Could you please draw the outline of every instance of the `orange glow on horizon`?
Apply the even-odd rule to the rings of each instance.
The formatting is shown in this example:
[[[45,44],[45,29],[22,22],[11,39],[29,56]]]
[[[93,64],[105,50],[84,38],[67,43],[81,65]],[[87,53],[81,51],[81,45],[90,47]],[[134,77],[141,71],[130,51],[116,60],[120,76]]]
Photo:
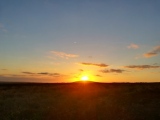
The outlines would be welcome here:
[[[94,74],[97,74],[91,71],[84,71],[80,73],[81,74],[76,73],[72,76],[69,78],[71,82],[82,81],[86,82],[84,81],[88,82],[86,81],[90,81],[94,82],[99,81],[99,77],[98,77]]]

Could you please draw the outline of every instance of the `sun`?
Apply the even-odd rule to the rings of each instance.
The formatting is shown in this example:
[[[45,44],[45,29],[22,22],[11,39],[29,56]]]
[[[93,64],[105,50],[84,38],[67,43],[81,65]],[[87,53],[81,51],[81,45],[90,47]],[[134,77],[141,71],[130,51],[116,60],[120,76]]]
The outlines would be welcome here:
[[[88,81],[89,79],[89,77],[87,76],[82,76],[81,79],[83,81]]]

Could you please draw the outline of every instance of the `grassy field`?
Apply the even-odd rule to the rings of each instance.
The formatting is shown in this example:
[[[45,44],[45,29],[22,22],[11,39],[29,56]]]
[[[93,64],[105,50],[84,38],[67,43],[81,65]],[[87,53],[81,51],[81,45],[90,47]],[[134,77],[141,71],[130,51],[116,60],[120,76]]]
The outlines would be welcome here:
[[[160,83],[67,83],[65,84],[0,84],[0,120],[160,120]]]

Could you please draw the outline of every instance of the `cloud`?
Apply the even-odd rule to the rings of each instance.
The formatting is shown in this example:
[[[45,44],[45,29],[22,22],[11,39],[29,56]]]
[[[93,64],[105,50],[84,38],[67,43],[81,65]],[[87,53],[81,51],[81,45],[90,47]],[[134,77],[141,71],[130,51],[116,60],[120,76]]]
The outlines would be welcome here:
[[[24,75],[20,74],[1,74],[0,76],[7,77],[26,77],[26,75],[22,74]]]
[[[0,70],[6,71],[8,69],[2,69]]]
[[[36,74],[48,75],[50,73],[46,72],[41,72],[39,73]]]
[[[103,63],[98,64],[100,63],[91,63],[81,62],[83,63],[79,63],[83,65],[88,65],[100,67],[107,67],[110,66]]]
[[[21,72],[25,74],[29,74],[32,75],[36,73],[28,72]]]
[[[147,69],[156,68],[160,68],[160,66],[150,65],[131,65],[127,66],[123,66],[126,68],[136,69],[140,70]]]
[[[153,50],[142,55],[147,58],[148,58],[156,56],[160,53],[160,46],[157,46],[153,48]]]
[[[127,48],[132,49],[138,49],[139,47],[139,45],[133,43],[128,46],[127,47]]]
[[[2,32],[7,32],[7,31],[2,23],[0,23],[0,30],[4,31]]]
[[[100,70],[100,72],[105,73],[121,73],[125,71],[126,70],[118,69],[107,69],[103,70]]]
[[[26,72],[22,72],[23,74],[34,75],[42,75],[55,76],[59,76],[62,75],[58,73],[54,73],[42,72],[38,73]]]
[[[102,77],[102,76],[97,74],[98,75],[94,75],[98,77]]]
[[[58,73],[50,73],[46,72],[43,72],[39,73],[36,74],[44,75],[55,76],[60,76],[60,74]]]
[[[43,79],[40,78],[32,77],[21,75],[11,75],[9,76],[0,76],[0,81],[7,82],[39,82],[37,83],[43,82],[44,79],[42,78]],[[54,80],[54,79],[53,78],[53,80]],[[44,82],[45,82],[45,81],[44,80]]]
[[[25,77],[25,75],[12,74],[8,74],[8,76],[13,77]]]
[[[51,75],[58,76],[62,75],[58,73],[53,73]]]
[[[84,70],[83,69],[79,69],[79,71],[83,72]]]
[[[62,58],[66,58],[66,59],[79,57],[79,55],[71,54],[66,53],[57,51],[52,51],[50,52],[57,56]]]

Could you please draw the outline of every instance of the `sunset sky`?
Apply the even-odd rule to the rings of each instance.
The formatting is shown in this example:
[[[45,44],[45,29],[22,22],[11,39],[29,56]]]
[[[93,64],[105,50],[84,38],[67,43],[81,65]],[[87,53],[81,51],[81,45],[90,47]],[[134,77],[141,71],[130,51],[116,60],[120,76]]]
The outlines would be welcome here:
[[[160,82],[160,0],[0,0],[0,81],[41,82],[71,82],[79,80],[84,76],[88,76],[90,80],[100,82]]]

